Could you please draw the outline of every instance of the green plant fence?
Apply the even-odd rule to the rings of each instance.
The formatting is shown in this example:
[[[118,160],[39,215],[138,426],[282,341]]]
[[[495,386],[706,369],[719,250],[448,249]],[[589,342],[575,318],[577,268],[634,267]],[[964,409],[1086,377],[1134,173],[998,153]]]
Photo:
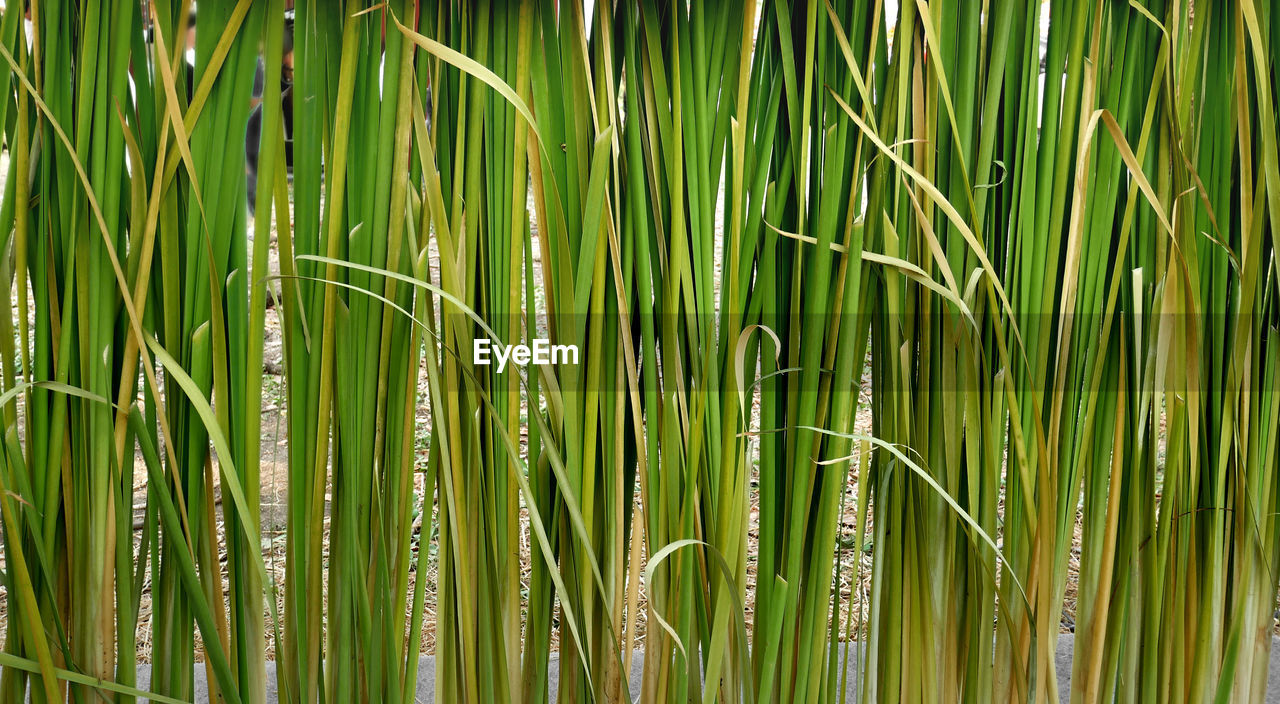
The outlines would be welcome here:
[[[843,702],[1058,701],[1057,634],[1072,627],[1071,702],[1262,701],[1266,691],[1280,575],[1280,311],[1277,5],[1253,0],[692,2],[325,0],[9,0],[0,11],[0,121],[4,128],[0,253],[8,315],[0,316],[1,701],[191,701],[200,668],[214,702],[264,702],[269,658],[281,702],[414,702],[421,653],[434,656],[435,701],[624,701]],[[272,479],[270,412],[282,419],[283,483]],[[644,651],[639,693],[628,684],[638,651]]]

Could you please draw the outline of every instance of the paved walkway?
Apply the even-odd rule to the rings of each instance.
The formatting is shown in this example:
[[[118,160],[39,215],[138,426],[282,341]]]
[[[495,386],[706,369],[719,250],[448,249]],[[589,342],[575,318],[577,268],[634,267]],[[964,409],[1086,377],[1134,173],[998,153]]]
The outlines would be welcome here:
[[[1060,636],[1057,651],[1057,668],[1059,676],[1060,701],[1069,701],[1071,658],[1074,635],[1066,634]],[[422,657],[420,665],[416,699],[423,704],[433,704],[435,676],[433,657]],[[1280,638],[1273,639],[1272,652],[1268,675],[1267,704],[1280,704]],[[636,651],[629,679],[629,688],[633,699],[638,698],[643,659],[643,651]],[[204,667],[196,671],[196,702],[208,702],[207,687]],[[272,704],[277,701],[275,681],[275,663],[270,661],[267,665],[267,701]],[[553,657],[550,667],[552,695],[553,702],[558,674],[558,660]],[[149,680],[149,667],[144,665],[138,669],[139,689],[145,689]],[[852,672],[857,659],[848,659],[848,666],[851,671],[850,683],[854,682]],[[850,701],[856,701],[850,684]]]

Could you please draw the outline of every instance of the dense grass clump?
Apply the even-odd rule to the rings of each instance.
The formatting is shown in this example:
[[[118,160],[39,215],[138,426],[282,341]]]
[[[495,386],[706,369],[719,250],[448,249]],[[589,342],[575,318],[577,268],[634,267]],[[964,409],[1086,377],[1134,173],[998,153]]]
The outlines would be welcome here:
[[[1075,616],[1071,701],[1260,701],[1265,693],[1280,575],[1280,258],[1275,3],[830,0],[822,3],[492,2],[206,0],[35,1],[0,11],[0,115],[8,166],[0,209],[0,261],[9,316],[0,316],[0,564],[5,603],[0,701],[190,701],[202,667],[216,701],[263,702],[269,651],[282,702],[414,702],[423,632],[434,632],[435,701],[548,702],[550,658],[558,657],[557,701],[622,701],[639,648],[645,702],[1058,702],[1055,652],[1069,591]],[[262,537],[264,338],[269,304],[280,322],[287,477],[283,579],[268,573]],[[475,359],[475,343],[573,346],[575,359],[501,369]],[[138,688],[139,637],[151,643],[149,691]],[[257,99],[253,170],[246,179],[245,128]]]

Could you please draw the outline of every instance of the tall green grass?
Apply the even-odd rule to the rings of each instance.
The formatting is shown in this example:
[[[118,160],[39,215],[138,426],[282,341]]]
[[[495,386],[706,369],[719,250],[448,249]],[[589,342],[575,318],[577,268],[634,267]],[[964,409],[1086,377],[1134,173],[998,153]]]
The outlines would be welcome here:
[[[239,98],[248,91],[263,13],[244,3],[204,9],[211,26],[224,28],[199,34],[192,86],[183,60],[189,3],[157,3],[146,17],[138,4],[37,3],[31,9],[31,43],[23,41],[22,14],[5,12],[8,101],[14,127],[5,133],[12,164],[5,201],[7,247],[15,253],[11,270],[18,335],[4,337],[7,403],[4,504],[10,607],[2,696],[17,701],[28,684],[22,663],[36,664],[30,693],[37,701],[86,698],[107,679],[118,699],[133,700],[140,600],[144,587],[152,591],[153,691],[162,701],[192,697],[197,629],[212,689],[228,701],[261,700],[265,686],[262,560],[258,543],[257,452],[246,453],[247,438],[259,437],[259,414],[242,405],[262,376],[244,361],[262,351],[262,326],[249,326],[243,167],[224,159],[222,145],[242,132],[249,106]],[[223,589],[218,542],[230,549],[230,587]],[[214,484],[225,494],[219,530]],[[139,538],[135,543],[134,510],[143,511]],[[135,506],[137,485],[146,485],[146,500]],[[149,477],[143,484],[134,477],[143,466]]]
[[[189,2],[57,2],[31,3],[31,42],[16,8],[0,13],[0,111],[9,163],[0,215],[9,316],[0,316],[0,501],[5,609],[0,700],[190,700],[201,667],[218,701],[263,701],[269,644],[282,701],[414,701],[424,632],[433,629],[436,701],[550,701],[555,657],[557,701],[621,701],[641,648],[641,701],[1058,701],[1058,632],[1074,624],[1071,701],[1259,701],[1265,693],[1280,561],[1277,490],[1280,167],[1277,151],[1274,6],[1151,0],[1056,3],[837,0],[821,3],[298,2],[294,21],[293,172],[287,171],[281,77],[285,0],[202,3],[190,74],[184,61]],[[260,515],[265,307],[279,307],[288,441],[285,578],[279,586],[265,570]],[[472,358],[476,340],[532,344],[535,337],[578,348],[578,362],[499,370]],[[242,144],[256,56],[266,67],[257,193],[246,193]],[[137,690],[140,635],[150,640],[150,693]]]

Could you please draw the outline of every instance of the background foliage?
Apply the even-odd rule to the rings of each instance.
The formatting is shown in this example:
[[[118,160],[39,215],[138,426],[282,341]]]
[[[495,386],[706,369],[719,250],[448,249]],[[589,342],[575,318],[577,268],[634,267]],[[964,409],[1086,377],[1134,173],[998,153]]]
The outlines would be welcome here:
[[[548,660],[559,650],[558,701],[619,701],[642,646],[642,701],[1058,701],[1054,655],[1071,564],[1078,561],[1071,701],[1260,701],[1265,691],[1278,583],[1280,196],[1274,52],[1280,33],[1275,3],[1099,0],[1075,3],[836,0],[814,3],[299,2],[287,28],[284,0],[201,2],[193,46],[186,46],[191,0],[50,0],[0,12],[0,114],[8,163],[0,216],[7,316],[0,316],[0,505],[6,609],[0,700],[190,700],[199,666],[224,702],[263,701],[269,644],[282,701],[413,701],[424,620],[435,620],[436,701],[548,701]],[[280,586],[267,573],[260,534],[264,319],[269,298],[281,317],[288,451],[285,579]],[[528,344],[540,337],[579,348],[579,363],[506,369],[474,364],[475,339]],[[258,56],[265,70],[256,178],[246,180],[241,145]],[[864,565],[837,559],[844,542],[871,546],[870,594],[855,606],[837,586]],[[151,593],[149,695],[136,688],[142,592]],[[280,84],[286,42],[293,47],[291,95]],[[869,397],[871,432],[855,423]]]

